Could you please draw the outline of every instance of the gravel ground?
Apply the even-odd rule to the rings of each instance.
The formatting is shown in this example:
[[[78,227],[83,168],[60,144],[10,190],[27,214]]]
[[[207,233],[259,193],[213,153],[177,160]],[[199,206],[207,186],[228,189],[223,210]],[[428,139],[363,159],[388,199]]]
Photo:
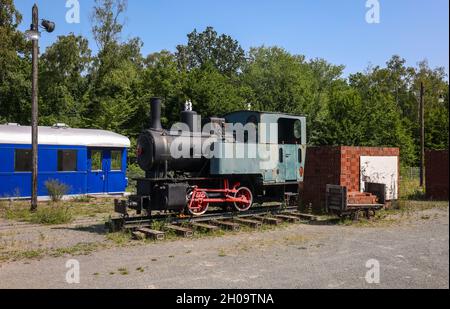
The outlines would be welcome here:
[[[71,225],[51,226],[43,226],[20,223],[4,220],[0,220],[0,252],[11,251],[26,251],[65,248],[71,247],[80,243],[105,242],[104,220],[94,219],[80,220]]]
[[[172,241],[128,247],[117,247],[96,252],[86,256],[53,258],[46,257],[39,261],[31,260],[0,264],[0,288],[140,288],[144,289],[167,288],[230,288],[234,289],[253,288],[449,288],[449,221],[448,210],[440,208],[417,213],[400,224],[376,227],[292,225],[285,228],[261,232],[241,233],[222,237]],[[3,240],[14,238],[33,243],[32,238],[38,243],[42,233],[47,239],[40,241],[41,246],[71,245],[85,241],[105,241],[105,237],[97,229],[45,228],[32,228],[22,234],[7,236],[11,231],[0,231]],[[73,258],[79,260],[81,273],[80,284],[69,285],[65,279],[67,270],[66,261]],[[380,264],[380,284],[368,284],[365,279],[367,270],[366,261],[376,259]]]

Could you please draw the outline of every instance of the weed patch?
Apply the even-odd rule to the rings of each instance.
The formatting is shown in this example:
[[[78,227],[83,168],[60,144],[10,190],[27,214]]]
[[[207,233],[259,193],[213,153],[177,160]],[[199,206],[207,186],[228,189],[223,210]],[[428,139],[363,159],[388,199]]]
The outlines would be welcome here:
[[[51,199],[53,202],[57,202],[61,201],[64,196],[68,193],[69,189],[67,185],[62,183],[57,180],[50,180],[46,182],[45,181],[45,186]]]
[[[108,240],[113,242],[115,244],[121,246],[123,246],[127,244],[132,240],[132,236],[131,233],[127,232],[118,232],[116,233],[111,233],[106,236]]]
[[[36,224],[51,225],[55,225],[71,223],[73,221],[73,217],[68,207],[60,206],[51,206],[51,207],[39,209],[37,212],[31,215],[30,222]]]
[[[0,201],[0,217],[9,220],[48,225],[65,224],[70,223],[77,218],[96,217],[99,215],[109,215],[113,210],[113,202],[109,199],[104,199],[94,200],[86,203],[82,202],[82,197],[81,200],[62,201],[57,203],[53,202],[47,203],[39,203],[38,210],[37,212],[31,212],[30,209],[29,202],[25,201]]]
[[[218,255],[220,257],[226,257],[227,255],[226,251],[224,250],[226,249],[220,249]]]
[[[354,221],[349,219],[340,220],[340,225],[360,227],[375,227],[392,226],[401,222],[412,218],[416,215],[421,213],[421,212],[433,209],[449,209],[449,202],[422,201],[400,200],[390,209],[382,210],[376,213],[375,217],[369,220],[363,218],[358,221]],[[431,216],[425,214],[419,217],[421,220],[430,220]]]
[[[54,249],[49,252],[49,255],[53,257],[69,256],[73,256],[88,255],[98,250],[99,249],[104,247],[105,246],[99,243],[80,243],[76,245],[71,247]]]

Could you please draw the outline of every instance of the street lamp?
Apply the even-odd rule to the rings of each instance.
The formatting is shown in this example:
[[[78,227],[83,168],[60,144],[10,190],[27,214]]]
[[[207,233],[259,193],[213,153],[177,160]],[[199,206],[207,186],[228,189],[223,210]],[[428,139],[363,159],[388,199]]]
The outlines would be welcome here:
[[[30,29],[24,33],[28,39],[32,41],[32,188],[31,211],[37,211],[38,179],[38,68],[39,46],[39,41],[40,37],[39,26],[38,8],[35,3],[32,9],[32,23]],[[41,26],[46,32],[50,33],[54,31],[55,27],[55,23],[42,19]]]

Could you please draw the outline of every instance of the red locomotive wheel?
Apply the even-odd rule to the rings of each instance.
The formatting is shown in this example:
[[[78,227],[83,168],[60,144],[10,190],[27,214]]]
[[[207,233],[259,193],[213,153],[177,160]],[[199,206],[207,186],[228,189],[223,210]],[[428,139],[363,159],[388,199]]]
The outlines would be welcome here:
[[[202,201],[207,198],[207,194],[206,193],[202,191],[197,191],[199,192],[196,192],[194,197],[194,192],[189,193],[187,197],[187,202],[188,204],[187,209],[190,214],[195,216],[199,216],[203,215],[207,212],[209,207],[209,203]],[[194,199],[194,201],[191,200]]]
[[[243,212],[248,210],[252,207],[253,201],[253,195],[250,189],[249,189],[245,187],[240,187],[237,191],[235,195],[235,198],[244,200],[241,202],[235,202],[234,204],[237,211]]]

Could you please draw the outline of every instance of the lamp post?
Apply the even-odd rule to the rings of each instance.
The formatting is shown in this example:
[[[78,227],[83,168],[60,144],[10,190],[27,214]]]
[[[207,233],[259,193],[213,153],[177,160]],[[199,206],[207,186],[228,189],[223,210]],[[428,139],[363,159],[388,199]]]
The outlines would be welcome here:
[[[32,188],[31,211],[37,211],[38,179],[38,69],[39,47],[39,40],[40,36],[39,27],[39,21],[38,8],[35,3],[32,9],[32,22],[30,30],[26,31],[26,35],[32,42],[32,122]],[[50,33],[54,31],[55,27],[54,23],[43,19],[41,25],[46,31]]]

